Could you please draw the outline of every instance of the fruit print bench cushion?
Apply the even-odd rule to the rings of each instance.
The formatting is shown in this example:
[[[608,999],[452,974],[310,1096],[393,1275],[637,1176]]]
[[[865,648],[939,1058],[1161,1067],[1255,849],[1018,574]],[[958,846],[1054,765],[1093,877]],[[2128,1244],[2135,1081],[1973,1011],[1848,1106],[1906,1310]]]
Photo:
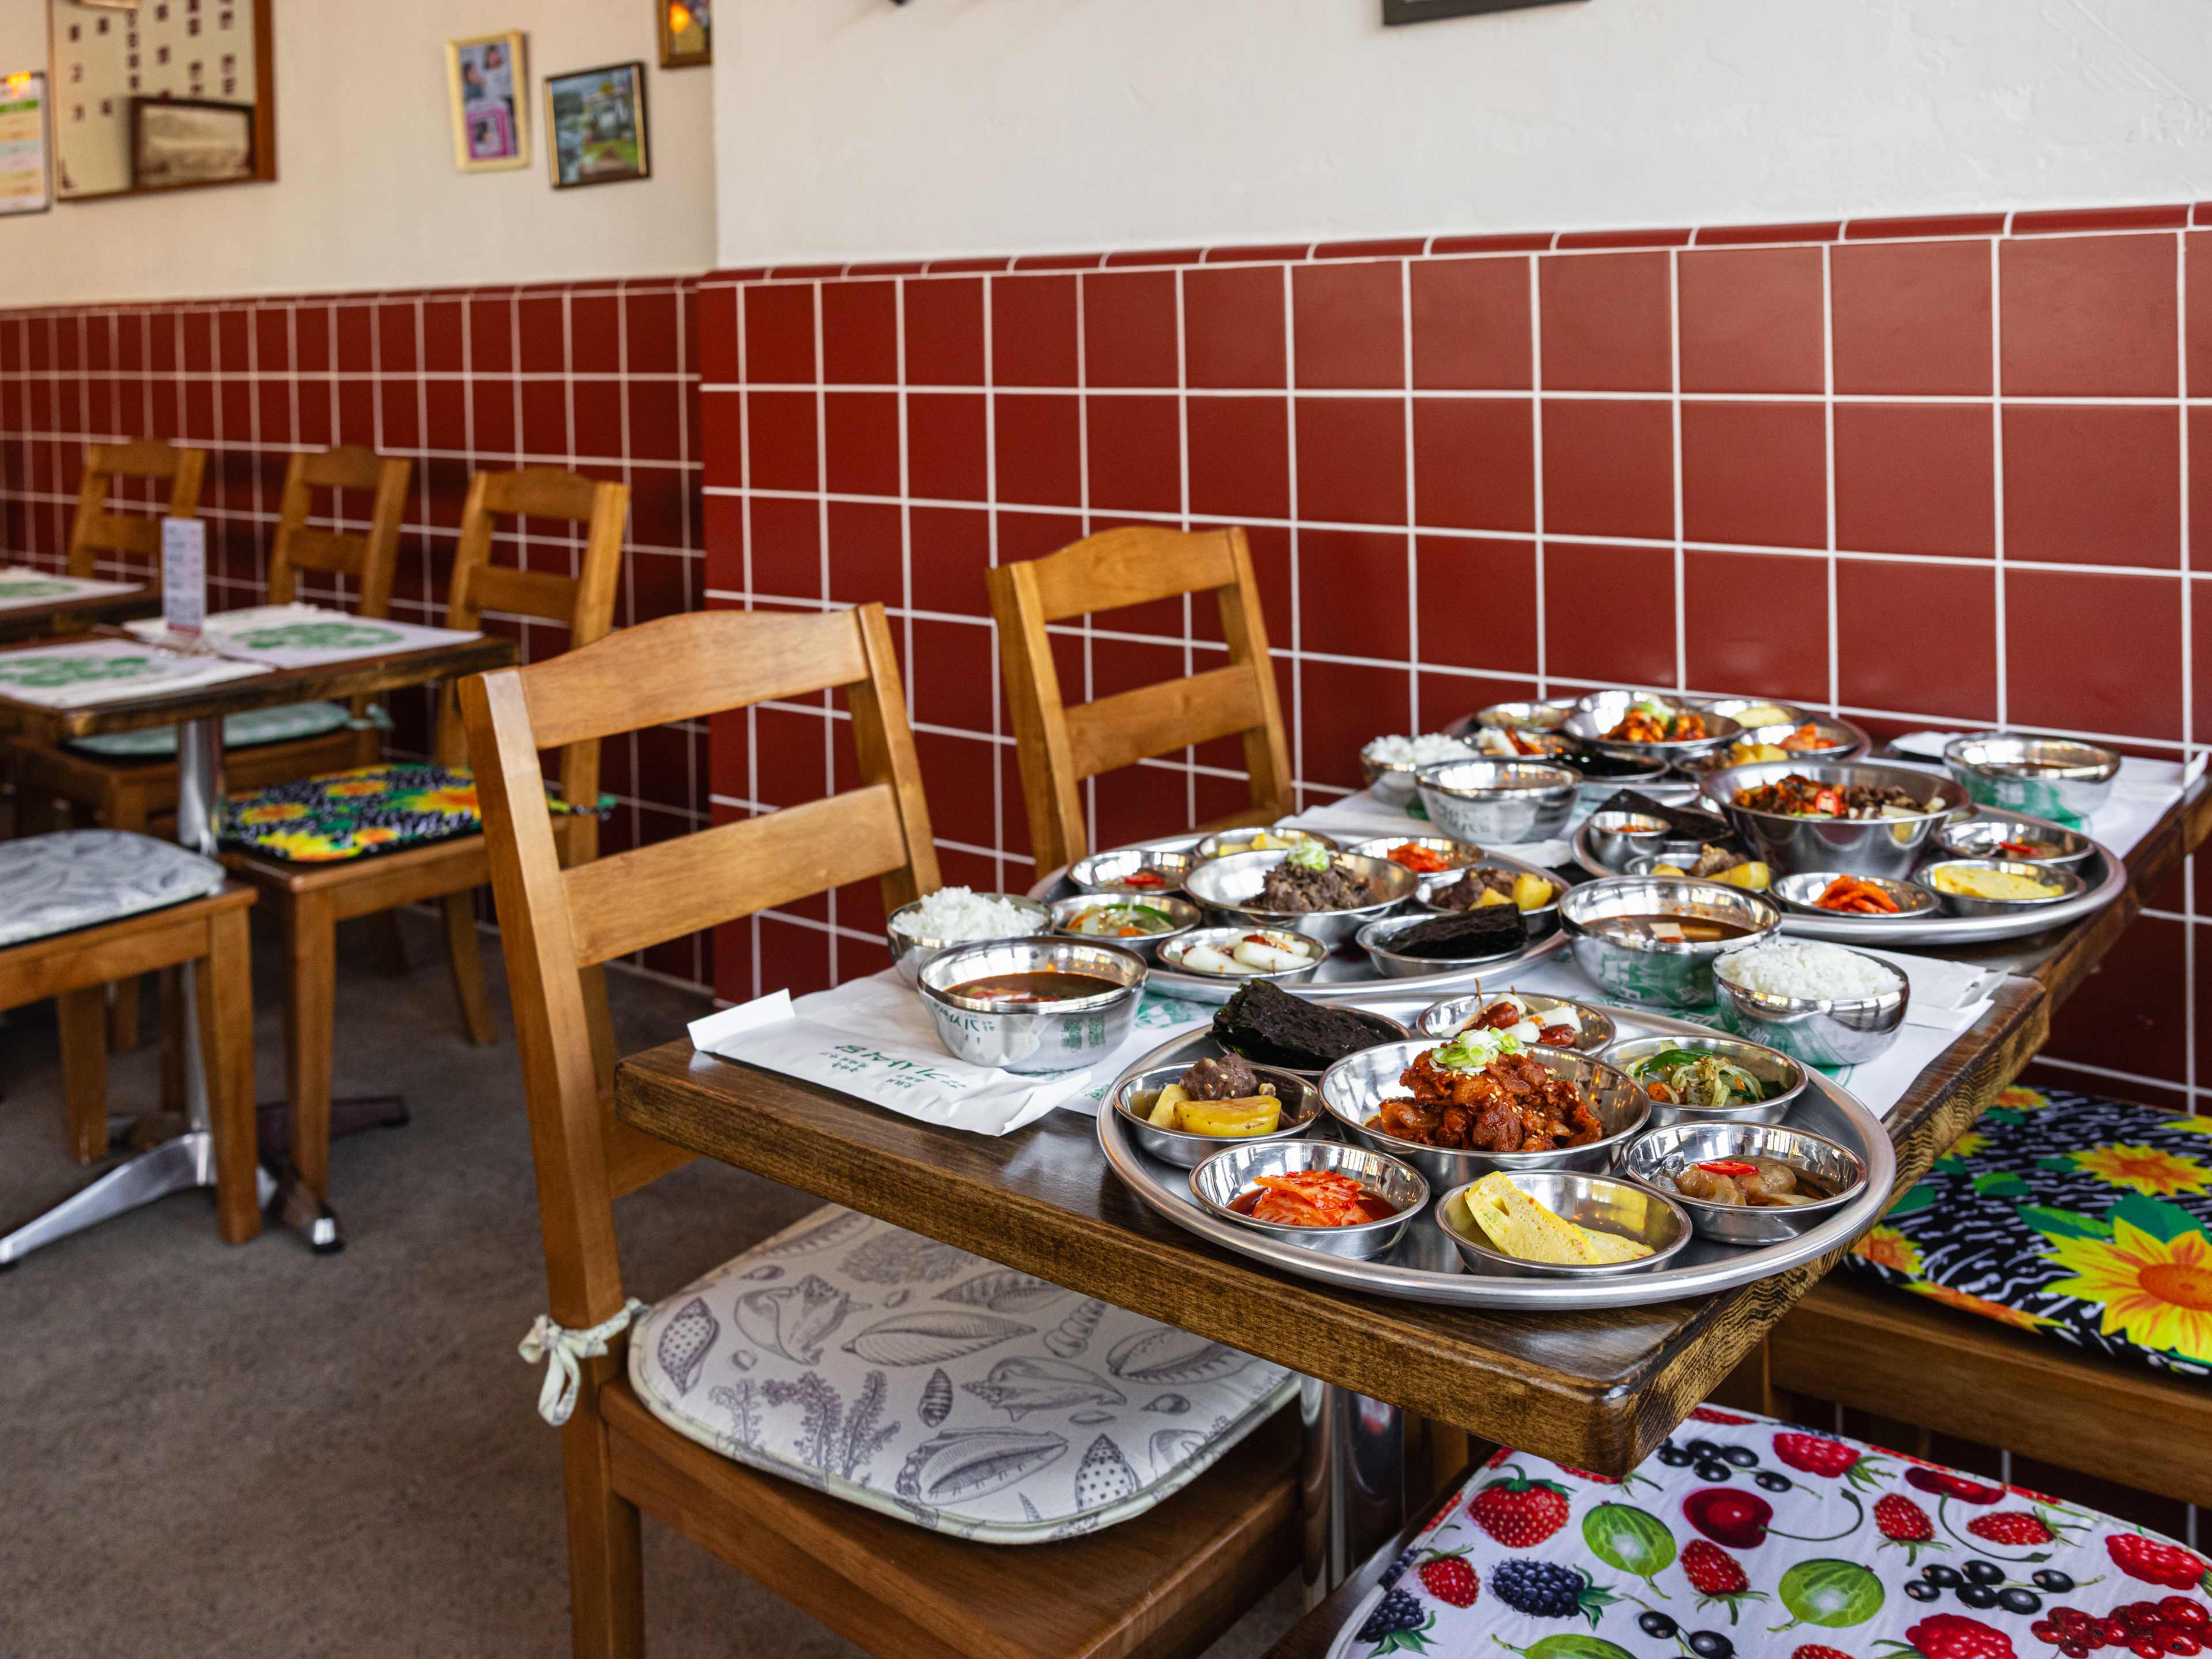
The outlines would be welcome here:
[[[2070,1091],[2010,1088],[1844,1259],[1855,1274],[2101,1353],[2200,1378],[2212,1378],[2212,1119]]]
[[[992,1544],[1026,1544],[1074,1536],[1140,1515],[1200,1475],[1295,1395],[1297,1378],[1281,1368],[834,1205],[820,1210],[657,1304],[630,1334],[629,1381],[648,1410],[677,1431],[733,1460],[938,1531]]]
[[[2198,1553],[2090,1510],[1763,1417],[1703,1407],[1643,1466],[1619,1483],[1503,1449],[1455,1495],[1354,1613],[1331,1650],[1331,1659],[1413,1654],[1438,1659],[2075,1659],[2082,1653],[2212,1655],[2212,1569]]]
[[[483,822],[471,770],[418,763],[381,763],[281,784],[230,797],[222,833],[225,845],[295,862],[334,862],[478,833]],[[579,810],[549,796],[548,805],[557,815]],[[611,808],[614,798],[602,795],[598,810],[603,814]]]

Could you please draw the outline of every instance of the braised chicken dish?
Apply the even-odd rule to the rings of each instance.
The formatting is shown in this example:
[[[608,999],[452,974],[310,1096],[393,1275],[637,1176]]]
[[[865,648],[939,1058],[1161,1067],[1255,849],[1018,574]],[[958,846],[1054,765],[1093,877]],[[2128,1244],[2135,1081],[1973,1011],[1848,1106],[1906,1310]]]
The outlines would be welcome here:
[[[1449,1055],[1449,1048],[1423,1053],[1401,1073],[1401,1083],[1413,1091],[1412,1097],[1385,1100],[1367,1126],[1415,1144],[1449,1149],[1504,1153],[1548,1151],[1590,1144],[1602,1139],[1607,1132],[1577,1085],[1523,1053],[1503,1053],[1478,1069],[1457,1070],[1437,1063],[1439,1052]]]

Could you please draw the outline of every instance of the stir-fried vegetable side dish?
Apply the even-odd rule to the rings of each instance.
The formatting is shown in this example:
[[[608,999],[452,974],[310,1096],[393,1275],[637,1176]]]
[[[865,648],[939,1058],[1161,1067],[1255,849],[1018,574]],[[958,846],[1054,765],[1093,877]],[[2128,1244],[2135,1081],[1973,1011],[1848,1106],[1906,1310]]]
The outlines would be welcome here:
[[[1780,1091],[1740,1066],[1711,1051],[1680,1048],[1668,1049],[1631,1063],[1623,1069],[1655,1100],[1706,1110],[1763,1102]]]
[[[1917,817],[1946,810],[1940,795],[1921,801],[1900,786],[1858,784],[1844,786],[1827,784],[1794,772],[1773,782],[1741,787],[1734,793],[1734,805],[1747,810],[1787,816],[1850,819],[1873,819],[1893,817]]]

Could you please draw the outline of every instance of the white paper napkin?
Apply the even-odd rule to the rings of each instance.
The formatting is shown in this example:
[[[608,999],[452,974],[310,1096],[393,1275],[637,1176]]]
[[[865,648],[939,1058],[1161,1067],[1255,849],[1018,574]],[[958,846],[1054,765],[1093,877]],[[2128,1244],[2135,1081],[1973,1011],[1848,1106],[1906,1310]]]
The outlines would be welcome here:
[[[1892,965],[1905,974],[1911,989],[1905,1023],[1955,1031],[1967,1030],[1981,1018],[2005,973],[1978,964],[1931,957],[1856,946],[1850,946]]]

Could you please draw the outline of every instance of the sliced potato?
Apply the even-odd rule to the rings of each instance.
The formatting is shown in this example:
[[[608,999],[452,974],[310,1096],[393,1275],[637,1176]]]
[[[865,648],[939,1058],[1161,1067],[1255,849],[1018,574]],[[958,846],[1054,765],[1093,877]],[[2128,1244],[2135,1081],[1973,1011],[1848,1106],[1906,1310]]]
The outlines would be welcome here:
[[[1651,872],[1654,875],[1671,877],[1686,877],[1687,872],[1681,867],[1672,864],[1660,863],[1654,866]]]
[[[1771,873],[1769,866],[1762,861],[1750,861],[1722,873],[1718,878],[1724,883],[1750,890],[1767,890],[1771,885]]]
[[[1486,889],[1472,908],[1478,908],[1509,904],[1514,902],[1506,895],[1500,893],[1493,889]]]
[[[1178,1082],[1163,1090],[1151,1109],[1149,1121],[1153,1126],[1170,1129],[1179,1129],[1185,1127],[1180,1121],[1182,1109],[1188,1101],[1188,1092]]]
[[[1187,1102],[1180,1107],[1180,1127],[1188,1132],[1221,1137],[1247,1137],[1271,1133],[1280,1125],[1281,1103],[1274,1097],[1263,1096],[1216,1102]]]
[[[1520,872],[1514,878],[1512,900],[1520,909],[1528,910],[1541,908],[1552,902],[1554,896],[1554,888],[1551,883],[1530,872]]]

